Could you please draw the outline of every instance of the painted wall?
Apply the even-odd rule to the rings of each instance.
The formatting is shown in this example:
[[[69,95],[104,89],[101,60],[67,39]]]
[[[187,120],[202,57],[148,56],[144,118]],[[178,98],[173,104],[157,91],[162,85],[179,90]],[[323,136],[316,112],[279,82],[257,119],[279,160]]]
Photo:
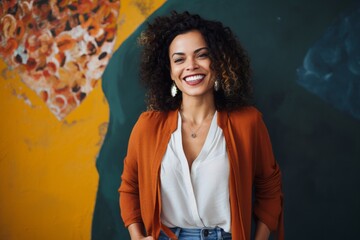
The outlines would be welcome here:
[[[260,0],[228,1],[202,0],[182,1],[178,0],[160,1],[151,0],[145,1],[129,0],[121,2],[115,46],[116,51],[110,60],[101,81],[78,107],[74,109],[60,121],[55,117],[35,92],[22,82],[18,72],[8,67],[4,61],[0,60],[0,168],[0,239],[12,240],[17,239],[129,239],[119,215],[117,189],[119,185],[123,158],[126,153],[128,135],[139,113],[144,110],[143,90],[138,83],[138,58],[140,50],[136,44],[136,39],[143,27],[141,23],[147,18],[168,13],[172,10],[196,12],[207,18],[220,20],[233,29],[251,56],[254,73],[256,106],[262,111],[272,139],[274,151],[282,169],[285,200],[285,225],[287,239],[352,239],[357,236],[360,192],[356,186],[360,179],[358,172],[360,165],[360,123],[356,116],[324,100],[322,96],[314,95],[314,90],[298,83],[306,78],[300,78],[298,70],[310,67],[303,63],[310,49],[314,49],[326,34],[328,28],[339,22],[342,16],[350,16],[359,6],[359,1],[353,0],[338,1],[334,0],[268,1]],[[359,92],[351,94],[352,109],[358,110]],[[355,55],[342,59],[342,63],[352,62]],[[334,93],[337,89],[332,87],[328,94]],[[354,81],[354,87],[359,86],[358,81]],[[350,69],[357,69],[355,64]]]
[[[75,109],[61,120],[57,119],[41,98],[22,81],[17,70],[8,66],[2,57],[0,60],[0,132],[0,239],[12,240],[27,239],[31,240],[46,239],[91,239],[91,226],[99,178],[95,163],[107,130],[109,119],[109,110],[107,101],[101,89],[101,83],[97,85],[85,100]],[[163,1],[130,1],[121,1],[120,13],[117,20],[118,26],[115,48],[119,46],[150,13],[161,5]]]

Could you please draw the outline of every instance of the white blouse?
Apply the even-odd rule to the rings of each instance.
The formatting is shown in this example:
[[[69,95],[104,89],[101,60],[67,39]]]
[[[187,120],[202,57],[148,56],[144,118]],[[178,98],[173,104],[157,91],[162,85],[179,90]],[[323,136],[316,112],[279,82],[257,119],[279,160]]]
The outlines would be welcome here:
[[[161,220],[163,224],[169,227],[194,228],[213,227],[222,227],[225,231],[230,232],[230,218],[229,185],[229,163],[226,149],[226,145],[222,130],[217,124],[217,113],[215,113],[207,136],[204,144],[199,154],[192,164],[190,173],[189,166],[182,147],[181,118],[179,113],[177,130],[173,133],[167,147],[167,149],[162,161],[160,177],[161,179],[161,193],[162,205]]]

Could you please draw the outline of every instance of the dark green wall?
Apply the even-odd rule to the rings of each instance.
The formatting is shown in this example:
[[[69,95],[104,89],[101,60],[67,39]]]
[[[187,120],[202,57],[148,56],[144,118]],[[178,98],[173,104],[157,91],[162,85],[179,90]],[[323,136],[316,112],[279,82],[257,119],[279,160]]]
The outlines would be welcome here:
[[[233,29],[251,56],[254,76],[256,106],[262,111],[272,139],[275,155],[282,169],[285,200],[285,221],[286,239],[353,239],[359,234],[358,219],[360,212],[360,189],[357,185],[360,181],[360,121],[343,112],[336,109],[297,84],[296,69],[301,66],[308,50],[324,33],[326,29],[340,14],[359,6],[358,1],[345,0],[339,1],[332,0],[274,1],[259,0],[235,1],[216,1],[212,0],[194,1],[173,1],[169,0],[153,16],[166,14],[173,9],[180,11],[187,10],[201,15],[206,18],[219,20]],[[100,176],[99,187],[93,221],[92,236],[93,240],[116,239],[129,239],[127,232],[120,218],[118,203],[118,189],[122,167],[122,162],[126,152],[128,136],[140,112],[144,110],[143,91],[138,82],[139,49],[136,45],[136,39],[143,25],[133,35],[128,38],[113,56],[103,77],[103,89],[110,106],[110,120],[109,129],[96,164]]]

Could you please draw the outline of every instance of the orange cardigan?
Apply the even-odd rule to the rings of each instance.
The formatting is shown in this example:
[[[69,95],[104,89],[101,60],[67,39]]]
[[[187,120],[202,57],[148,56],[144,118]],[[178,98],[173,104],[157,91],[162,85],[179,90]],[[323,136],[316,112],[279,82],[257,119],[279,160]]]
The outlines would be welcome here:
[[[229,189],[231,212],[231,224],[232,240],[250,240],[252,213],[258,219],[267,225],[271,231],[276,231],[277,240],[284,240],[283,223],[283,206],[280,170],[274,158],[268,133],[260,113],[253,107],[245,107],[240,110],[229,112],[218,112],[217,123],[223,131],[226,143],[230,165]],[[126,227],[133,223],[139,222],[144,224],[147,234],[158,240],[161,229],[174,239],[178,239],[168,228],[161,223],[160,215],[161,211],[160,172],[161,162],[165,152],[172,133],[177,129],[178,111],[163,112],[149,111],[141,114],[132,131],[129,141],[127,155],[125,159],[121,185],[119,189],[121,215]],[[254,188],[254,200],[252,193]]]

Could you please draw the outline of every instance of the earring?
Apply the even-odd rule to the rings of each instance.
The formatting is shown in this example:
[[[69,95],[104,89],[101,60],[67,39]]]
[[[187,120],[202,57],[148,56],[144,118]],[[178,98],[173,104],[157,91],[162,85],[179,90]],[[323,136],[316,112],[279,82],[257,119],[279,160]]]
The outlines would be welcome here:
[[[220,89],[220,85],[219,80],[215,80],[214,85],[214,90],[217,91]]]
[[[171,87],[171,96],[174,97],[175,97],[178,91],[178,90],[174,82]]]

